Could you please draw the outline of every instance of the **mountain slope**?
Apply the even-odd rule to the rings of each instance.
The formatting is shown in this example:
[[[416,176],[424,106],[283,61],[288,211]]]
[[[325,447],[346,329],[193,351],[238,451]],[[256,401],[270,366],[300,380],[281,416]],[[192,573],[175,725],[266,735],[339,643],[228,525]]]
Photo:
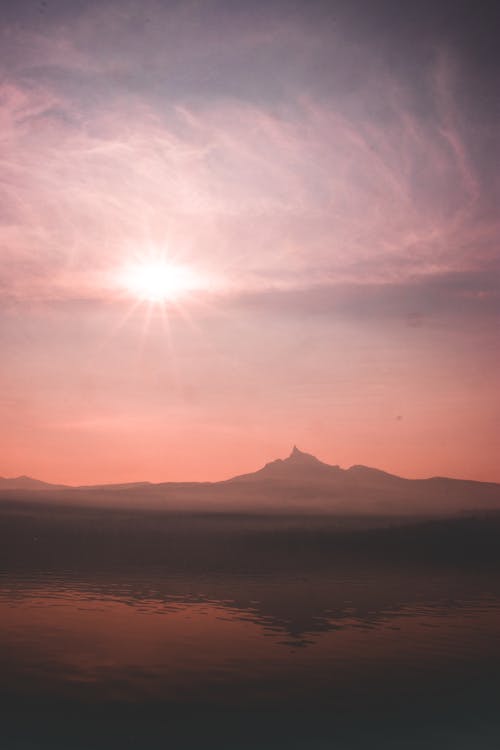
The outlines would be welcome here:
[[[271,479],[313,482],[324,482],[334,478],[342,471],[339,467],[323,463],[313,455],[300,451],[295,445],[290,455],[285,459],[277,459],[268,463],[261,469],[255,472],[237,476],[225,481],[230,483],[257,482]]]
[[[0,499],[15,501],[55,502],[70,505],[189,511],[244,513],[279,513],[322,514],[352,516],[425,516],[448,515],[468,511],[500,509],[500,484],[469,481],[437,477],[428,479],[414,480],[399,477],[377,469],[358,465],[343,469],[336,465],[329,465],[294,447],[289,457],[270,462],[257,471],[218,482],[169,482],[157,484],[141,483],[72,487],[49,485],[23,476],[13,480],[0,480]]]
[[[324,512],[386,514],[445,514],[466,510],[500,508],[500,484],[441,478],[434,478],[419,480],[406,479],[374,468],[358,465],[346,469],[324,463],[313,456],[298,450],[295,446],[287,459],[270,462],[258,471],[230,479],[225,483],[238,488],[238,494],[250,502],[250,497],[258,505],[277,502],[279,498],[291,508],[317,510]]]
[[[66,485],[54,484],[49,483],[29,477],[30,476],[21,475],[21,476],[9,478],[0,477],[0,490],[25,490],[29,491],[52,490],[61,489],[66,487]]]

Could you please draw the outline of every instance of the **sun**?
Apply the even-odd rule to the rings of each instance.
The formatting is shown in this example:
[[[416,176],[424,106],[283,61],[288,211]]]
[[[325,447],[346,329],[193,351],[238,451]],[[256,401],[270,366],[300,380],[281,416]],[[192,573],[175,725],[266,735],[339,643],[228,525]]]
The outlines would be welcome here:
[[[120,280],[121,284],[130,295],[142,301],[162,304],[175,301],[202,287],[202,281],[200,277],[192,268],[174,263],[165,259],[146,259],[129,265],[123,270]]]

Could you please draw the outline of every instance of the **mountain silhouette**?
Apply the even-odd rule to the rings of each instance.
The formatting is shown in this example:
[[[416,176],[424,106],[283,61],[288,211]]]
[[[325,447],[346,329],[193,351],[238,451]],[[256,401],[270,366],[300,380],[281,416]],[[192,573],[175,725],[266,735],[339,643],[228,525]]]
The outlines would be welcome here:
[[[67,485],[57,484],[53,484],[36,479],[25,475],[10,478],[0,477],[0,490],[30,490],[35,491],[65,488]]]
[[[364,487],[375,487],[390,489],[400,488],[415,480],[408,480],[381,470],[361,465],[354,465],[347,469],[343,469],[338,465],[332,465],[321,461],[311,454],[301,451],[295,445],[287,458],[274,460],[255,472],[237,476],[226,481],[230,483],[265,482],[270,480],[279,483],[291,483],[297,486],[313,486],[317,489],[319,484],[332,489]]]
[[[288,457],[284,459],[277,459],[268,463],[261,469],[255,472],[237,476],[226,481],[233,482],[260,481],[270,479],[301,481],[322,481],[337,475],[339,471],[341,471],[340,467],[327,464],[321,461],[314,456],[300,450],[294,445],[292,451]]]
[[[344,469],[337,465],[328,464],[294,446],[288,457],[271,461],[256,471],[216,482],[172,482],[156,483],[143,482],[73,487],[52,485],[26,477],[0,480],[0,499],[56,502],[60,504],[207,512],[282,513],[390,516],[446,515],[468,511],[500,509],[500,484],[438,477],[426,479],[406,479],[375,468],[357,465]]]

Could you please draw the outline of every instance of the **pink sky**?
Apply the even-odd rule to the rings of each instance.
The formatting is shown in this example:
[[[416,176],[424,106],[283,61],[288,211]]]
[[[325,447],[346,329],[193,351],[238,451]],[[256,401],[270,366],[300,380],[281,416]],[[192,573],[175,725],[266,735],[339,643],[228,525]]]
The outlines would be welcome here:
[[[0,476],[28,474],[52,481],[83,483],[142,480],[219,479],[254,468],[289,451],[293,443],[330,463],[372,465],[407,476],[443,475],[500,481],[499,322],[498,179],[492,181],[491,162],[499,144],[491,112],[470,106],[470,59],[459,47],[440,39],[417,65],[409,53],[400,66],[392,65],[378,34],[347,17],[332,25],[262,5],[254,14],[225,10],[211,2],[211,24],[197,5],[81,3],[69,15],[59,8],[42,21],[10,15],[3,25],[0,89],[0,353]],[[148,304],[123,283],[124,268],[148,263],[153,256],[191,270],[197,287],[161,304]]]

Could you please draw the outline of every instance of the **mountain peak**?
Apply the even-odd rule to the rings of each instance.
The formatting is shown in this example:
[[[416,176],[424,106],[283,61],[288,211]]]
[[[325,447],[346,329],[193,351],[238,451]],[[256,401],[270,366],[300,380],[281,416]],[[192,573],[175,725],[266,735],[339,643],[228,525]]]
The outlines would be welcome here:
[[[296,445],[294,445],[290,455],[283,461],[287,463],[300,464],[318,464],[322,463],[316,457],[311,454],[302,451],[298,449]]]
[[[332,466],[324,463],[311,454],[302,451],[294,445],[290,454],[284,459],[277,459],[268,463],[261,469],[255,472],[234,477],[227,481],[232,482],[251,481],[255,481],[267,479],[304,482],[305,481],[317,482],[319,480],[323,481],[327,475],[329,477],[334,473],[341,471],[338,466]]]

